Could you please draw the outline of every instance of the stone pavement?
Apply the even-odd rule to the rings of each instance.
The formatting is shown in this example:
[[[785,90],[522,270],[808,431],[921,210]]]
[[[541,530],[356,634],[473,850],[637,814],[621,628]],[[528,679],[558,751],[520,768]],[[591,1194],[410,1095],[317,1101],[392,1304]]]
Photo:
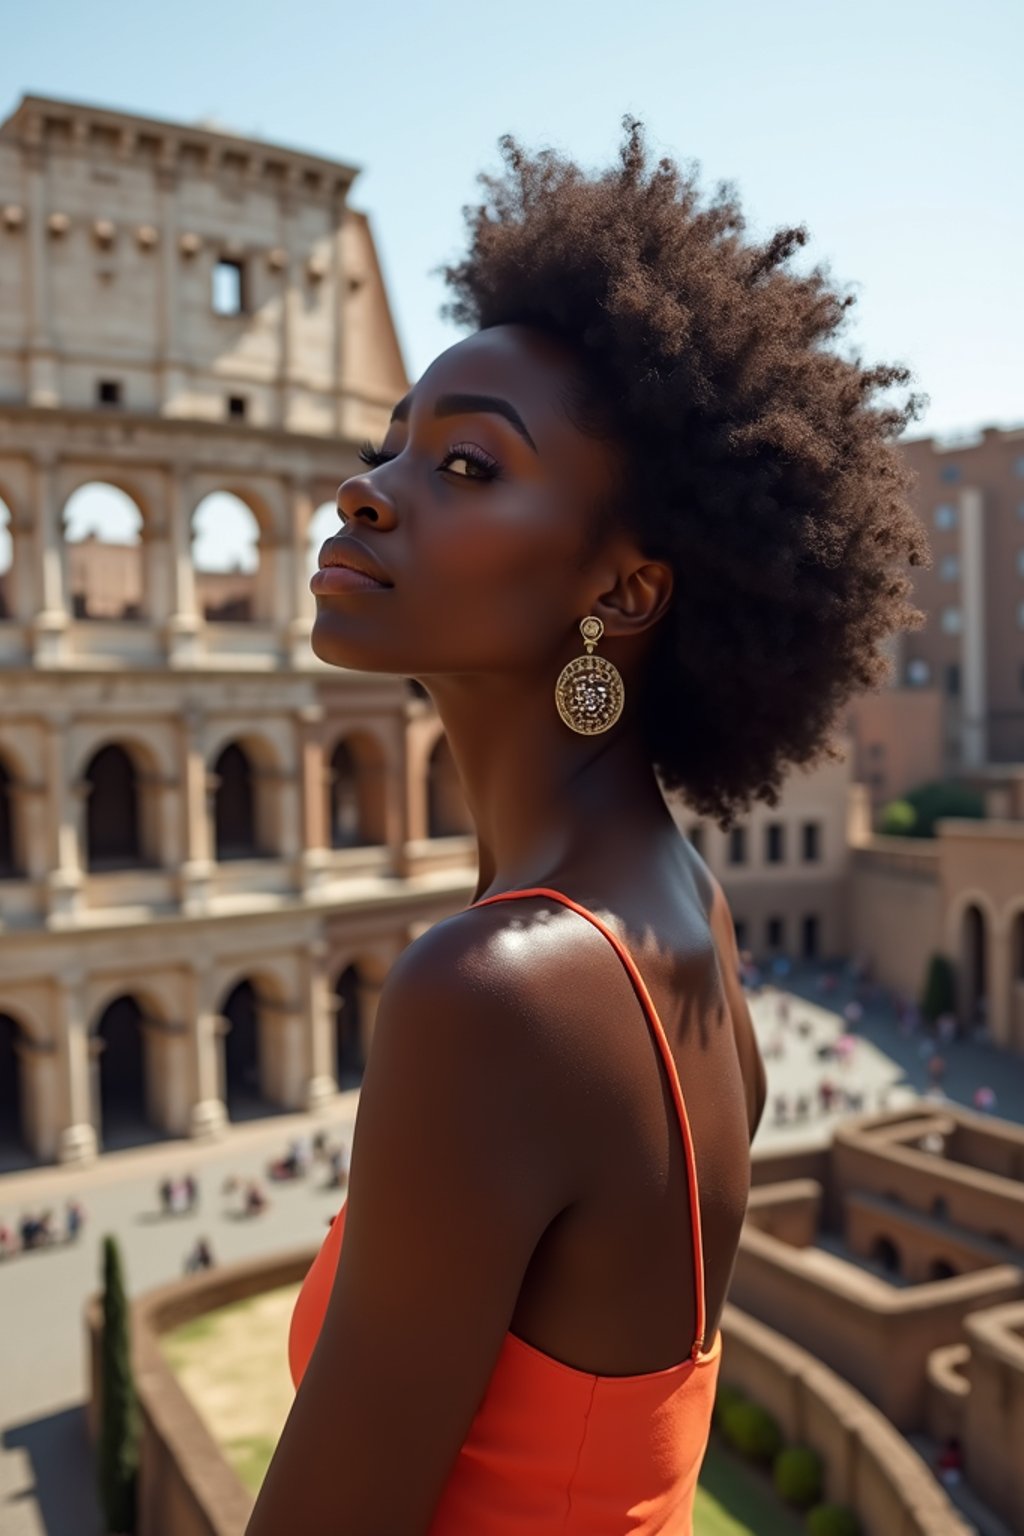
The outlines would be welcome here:
[[[23,1211],[53,1207],[59,1218],[65,1199],[75,1194],[87,1207],[88,1224],[77,1246],[41,1250],[0,1262],[0,1315],[4,1319],[0,1407],[0,1531],[5,1536],[97,1536],[101,1529],[93,1492],[93,1475],[80,1404],[86,1391],[82,1303],[99,1285],[99,1238],[109,1230],[120,1237],[130,1292],[139,1292],[180,1275],[185,1254],[200,1234],[209,1236],[216,1260],[227,1261],[317,1242],[340,1201],[337,1191],[323,1189],[320,1169],[307,1181],[270,1186],[271,1208],[260,1218],[238,1219],[237,1201],[221,1196],[226,1176],[262,1177],[269,1158],[285,1150],[289,1137],[314,1126],[351,1142],[358,1092],[340,1094],[325,1121],[310,1122],[305,1116],[275,1116],[232,1128],[226,1141],[202,1147],[187,1141],[154,1143],[144,1148],[108,1154],[91,1168],[46,1168],[0,1176],[0,1216],[15,1222]],[[845,1110],[823,1115],[817,1107],[816,1088],[822,1075],[865,1096],[865,1108],[874,1109],[883,1099],[894,1107],[927,1087],[927,1065],[918,1041],[903,1038],[885,998],[866,999],[849,1067],[822,1061],[816,1051],[847,1029],[839,1011],[854,993],[848,978],[826,999],[818,989],[819,968],[802,967],[785,978],[792,1025],[784,1032],[785,1056],[768,1060],[769,1105],[754,1145],[759,1148],[819,1142]],[[946,1088],[951,1098],[968,1104],[980,1083],[997,1087],[999,1115],[1024,1122],[1024,1060],[967,1041],[941,1048],[948,1065]],[[196,1214],[167,1217],[160,1214],[156,1185],[165,1175],[195,1173],[201,1186],[201,1206]],[[761,1045],[770,1045],[777,1032],[778,992],[768,986],[749,1000]],[[771,1099],[778,1092],[810,1095],[814,1108],[804,1124],[775,1124]],[[812,1026],[804,1038],[792,1026],[804,1018]]]

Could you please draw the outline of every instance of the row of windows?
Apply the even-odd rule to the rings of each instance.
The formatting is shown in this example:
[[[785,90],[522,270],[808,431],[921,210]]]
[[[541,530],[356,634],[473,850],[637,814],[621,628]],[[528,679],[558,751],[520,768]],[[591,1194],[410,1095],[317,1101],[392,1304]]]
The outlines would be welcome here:
[[[105,378],[97,381],[95,395],[95,402],[99,407],[119,409],[124,403],[124,393],[122,380]],[[228,419],[241,420],[247,419],[248,401],[244,395],[227,395],[225,403],[225,411]]]
[[[960,573],[960,557],[956,554],[947,554],[942,557],[939,568],[940,579],[944,581],[951,581],[959,579]],[[1018,574],[1024,577],[1024,547],[1017,550],[1016,565]]]
[[[806,914],[799,921],[799,954],[802,959],[811,960],[820,958],[820,920],[817,914]],[[781,954],[788,951],[788,926],[785,916],[769,916],[764,923],[762,931],[764,951],[774,954]],[[753,925],[741,918],[733,918],[738,950],[756,949],[756,943],[751,932]]]
[[[768,822],[764,828],[763,857],[766,864],[781,864],[786,862],[787,825],[782,822]],[[821,832],[820,823],[806,820],[801,827],[801,858],[804,863],[818,862],[821,858]],[[730,865],[745,865],[748,861],[748,827],[737,826],[730,829],[727,859]],[[696,824],[689,831],[689,839],[699,854],[704,855],[704,829]]]
[[[909,686],[927,686],[931,680],[931,668],[928,662],[921,658],[914,658],[907,664],[906,681]],[[951,697],[959,697],[961,689],[961,670],[960,663],[946,663],[944,670],[944,692]],[[1024,694],[1024,664],[1020,665],[1018,675],[1019,690]]]
[[[948,531],[958,526],[959,518],[959,510],[955,503],[941,503],[934,510],[934,522],[937,529]],[[1018,521],[1024,521],[1024,501],[1017,503],[1016,514]]]

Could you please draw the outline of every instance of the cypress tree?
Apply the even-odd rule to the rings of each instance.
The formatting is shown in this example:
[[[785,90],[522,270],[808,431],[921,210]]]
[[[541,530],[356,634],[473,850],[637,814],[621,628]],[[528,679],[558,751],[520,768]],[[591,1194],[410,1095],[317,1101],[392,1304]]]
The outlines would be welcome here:
[[[101,1422],[98,1453],[98,1476],[100,1500],[108,1532],[115,1536],[130,1536],[135,1531],[136,1487],[139,1453],[138,1409],[131,1363],[129,1315],[119,1247],[114,1237],[106,1235],[103,1245],[103,1326],[101,1368]]]
[[[955,1012],[956,993],[954,968],[949,959],[941,954],[934,954],[931,958],[922,996],[921,1005],[922,1012],[928,1021],[934,1023],[941,1014]]]

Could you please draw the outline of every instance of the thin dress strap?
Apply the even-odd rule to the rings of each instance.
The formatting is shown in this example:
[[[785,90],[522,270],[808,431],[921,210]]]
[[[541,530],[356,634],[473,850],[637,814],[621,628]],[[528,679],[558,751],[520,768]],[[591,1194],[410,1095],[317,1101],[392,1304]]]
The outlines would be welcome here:
[[[696,1360],[704,1349],[706,1328],[706,1312],[703,1243],[694,1147],[690,1124],[675,1062],[656,1008],[640,972],[627,948],[604,922],[587,909],[559,891],[549,888],[529,888],[495,894],[473,903],[467,909],[507,900],[544,897],[557,901],[587,919],[613,946],[628,973],[646,1014],[666,1066],[682,1133],[689,1190],[695,1279],[696,1317],[696,1336],[690,1357]]]

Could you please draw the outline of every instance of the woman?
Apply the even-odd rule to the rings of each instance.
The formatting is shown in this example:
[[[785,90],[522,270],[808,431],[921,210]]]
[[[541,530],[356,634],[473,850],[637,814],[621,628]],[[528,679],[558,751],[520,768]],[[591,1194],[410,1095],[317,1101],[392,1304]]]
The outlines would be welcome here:
[[[749,1191],[749,1146],[765,1102],[765,1080],[741,986],[734,929],[722,890],[666,810],[662,786],[726,827],[757,798],[773,804],[791,767],[838,755],[828,731],[847,698],[885,678],[884,637],[919,621],[898,563],[927,558],[892,439],[914,410],[873,404],[874,392],[906,379],[900,368],[865,369],[827,349],[848,304],[820,274],[787,269],[802,230],[748,244],[735,200],[723,189],[709,206],[669,160],[649,169],[640,125],[627,120],[620,167],[594,178],[548,151],[532,157],[503,139],[507,168],[469,219],[470,253],[445,273],[456,294],[448,313],[475,331],[440,356],[396,408],[383,444],[364,448],[365,470],[338,489],[342,531],[321,550],[313,650],[330,664],[417,678],[437,703],[479,837],[478,903],[437,925],[403,952],[384,988],[354,1136],[349,1194],[297,1303],[289,1349],[298,1392],[249,1526],[249,1536],[523,1536],[687,1533],[720,1359],[719,1326]]]

